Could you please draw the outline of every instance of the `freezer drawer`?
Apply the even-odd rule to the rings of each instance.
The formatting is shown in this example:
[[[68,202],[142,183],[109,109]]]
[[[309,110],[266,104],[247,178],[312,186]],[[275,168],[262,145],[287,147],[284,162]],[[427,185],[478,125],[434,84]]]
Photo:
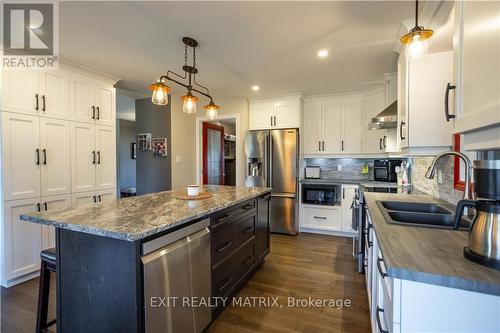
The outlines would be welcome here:
[[[211,295],[210,243],[209,220],[207,219],[186,228],[191,232],[188,236],[183,229],[150,242],[157,248],[142,257],[144,280],[145,332],[175,332],[198,333],[205,329],[211,320],[211,310],[207,307],[199,307],[183,306],[183,297],[208,299]],[[151,244],[145,243],[143,249],[151,249]]]
[[[297,234],[295,222],[297,213],[296,196],[293,194],[271,194],[270,213],[270,231],[276,233],[281,233],[295,235]]]

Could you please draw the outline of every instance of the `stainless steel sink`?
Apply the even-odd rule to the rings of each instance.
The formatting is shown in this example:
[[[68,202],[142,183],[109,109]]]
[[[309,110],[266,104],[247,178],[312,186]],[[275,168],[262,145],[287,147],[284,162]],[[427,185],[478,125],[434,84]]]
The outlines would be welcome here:
[[[385,218],[387,223],[392,224],[426,227],[444,229],[453,229],[454,223],[454,212],[453,207],[448,207],[443,205],[427,203],[408,202],[388,201],[377,201],[377,204]],[[468,230],[470,226],[470,220],[462,218],[459,230]]]

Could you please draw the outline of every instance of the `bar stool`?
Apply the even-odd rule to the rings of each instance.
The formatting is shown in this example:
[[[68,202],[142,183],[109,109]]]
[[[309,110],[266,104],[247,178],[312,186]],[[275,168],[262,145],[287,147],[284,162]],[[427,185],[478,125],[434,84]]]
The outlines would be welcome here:
[[[50,273],[56,273],[56,248],[51,248],[44,250],[40,253],[41,261],[41,265],[39,285],[38,307],[37,312],[36,333],[46,333],[48,328],[56,323],[56,319],[49,322],[47,322],[49,300],[50,280]]]

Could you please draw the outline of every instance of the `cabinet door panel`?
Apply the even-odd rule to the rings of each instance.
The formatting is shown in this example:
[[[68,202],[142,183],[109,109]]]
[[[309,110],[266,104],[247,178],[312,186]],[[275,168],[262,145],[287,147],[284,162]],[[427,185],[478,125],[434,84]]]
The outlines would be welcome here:
[[[342,185],[342,199],[341,203],[342,211],[342,231],[347,232],[356,233],[352,228],[352,214],[351,205],[356,192],[357,187],[350,185]]]
[[[91,108],[95,107],[95,81],[89,78],[72,74],[70,78],[70,107],[72,120],[83,122],[94,122],[95,111]]]
[[[60,196],[56,196],[42,197],[41,204],[42,209],[53,212],[68,209],[71,207],[71,195],[62,195]],[[42,234],[42,249],[46,249],[50,248],[55,247],[55,227],[43,225],[41,230]]]
[[[408,147],[408,79],[408,59],[403,55],[399,56],[398,63],[398,98],[397,111],[398,115],[397,130],[397,147],[399,149]]]
[[[116,189],[112,189],[114,190],[102,191],[98,192],[97,197],[97,201],[100,202],[110,201],[118,198],[117,197]]]
[[[112,189],[116,187],[116,161],[115,128],[113,127],[102,126],[96,125],[96,149],[97,153],[96,176],[96,186],[97,190]]]
[[[96,196],[95,192],[84,192],[82,193],[75,193],[71,195],[71,207],[74,208],[82,207],[83,206],[92,204],[96,202]]]
[[[382,140],[383,140],[384,136],[387,136],[387,131],[382,129],[376,130],[372,130],[368,129],[368,126],[371,121],[373,117],[377,116],[386,106],[385,100],[385,96],[384,92],[378,92],[373,94],[366,97],[364,101],[363,116],[363,120],[361,126],[363,133],[363,153],[384,153],[384,148]]]
[[[323,103],[323,120],[322,120],[324,128],[323,134],[324,142],[324,153],[329,153],[333,154],[340,153],[341,151],[341,105],[340,101],[327,101]]]
[[[339,208],[314,208],[308,207],[304,209],[304,227],[310,227],[328,230],[335,231],[342,231],[342,226],[340,210]]]
[[[71,144],[70,135],[70,122],[65,120],[52,119],[46,118],[40,118],[40,138],[41,160],[41,196],[52,195],[66,194],[71,192],[71,170],[70,163],[71,159],[70,148]]]
[[[274,109],[275,123],[273,127],[278,128],[296,128],[300,127],[300,115],[299,102],[294,100],[292,101],[282,101],[274,103]]]
[[[272,117],[274,116],[273,103],[255,103],[250,106],[250,130],[267,129],[273,127]]]
[[[20,220],[20,215],[36,211],[36,204],[40,202],[39,198],[27,199],[3,202],[4,212],[4,234],[3,238],[5,243],[4,253],[5,259],[5,273],[4,279],[9,280],[27,274],[35,272],[39,269],[40,262],[41,240],[41,225]]]
[[[48,71],[40,72],[40,90],[42,95],[41,106],[41,114],[48,117],[68,120],[70,119],[69,104],[69,74],[62,70],[52,70]]]
[[[38,91],[39,86],[38,71],[24,70],[3,70],[2,73],[1,106],[1,111],[7,111],[34,115],[37,114],[41,107],[41,95]],[[38,99],[38,112],[36,109],[36,96],[37,92],[39,94]]]
[[[40,196],[40,165],[36,162],[40,160],[40,150],[38,154],[35,150],[39,149],[39,117],[6,112],[2,112],[2,126],[3,138],[2,142],[3,186],[3,200],[11,200],[38,197]]]
[[[304,150],[304,154],[317,154],[323,152],[321,151],[322,131],[323,127],[322,118],[322,106],[320,102],[306,102],[304,107],[303,136]]]
[[[71,151],[72,171],[71,176],[72,192],[76,192],[91,191],[95,190],[96,170],[95,138],[94,125],[90,124],[73,122],[71,125]]]
[[[343,153],[361,153],[362,133],[361,126],[362,120],[361,122],[362,115],[361,102],[358,100],[351,101],[346,101],[342,103],[342,119],[343,127],[342,125],[343,132],[342,137],[343,143],[343,147],[341,149]]]
[[[115,120],[114,95],[114,89],[112,86],[102,85],[98,85],[96,89],[96,107],[98,108],[96,111],[96,119],[97,123],[104,125],[115,125]]]

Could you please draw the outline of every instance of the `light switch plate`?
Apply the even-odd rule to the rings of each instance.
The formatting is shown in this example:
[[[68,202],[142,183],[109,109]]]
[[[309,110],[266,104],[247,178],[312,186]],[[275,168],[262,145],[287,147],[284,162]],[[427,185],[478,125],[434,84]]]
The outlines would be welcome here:
[[[340,164],[338,165],[337,166],[337,170],[338,172],[342,172],[342,165]]]
[[[182,159],[180,155],[176,155],[175,157],[175,161],[177,164],[182,162]]]

